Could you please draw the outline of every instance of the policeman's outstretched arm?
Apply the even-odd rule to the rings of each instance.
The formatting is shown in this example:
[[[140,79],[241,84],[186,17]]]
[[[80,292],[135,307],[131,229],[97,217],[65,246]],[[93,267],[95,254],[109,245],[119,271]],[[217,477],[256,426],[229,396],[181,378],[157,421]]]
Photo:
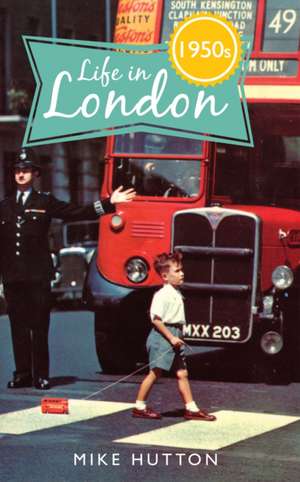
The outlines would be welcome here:
[[[119,186],[112,194],[110,198],[110,202],[113,204],[125,202],[129,202],[133,200],[135,198],[136,194],[135,190],[132,188],[125,190],[123,190],[123,186]]]

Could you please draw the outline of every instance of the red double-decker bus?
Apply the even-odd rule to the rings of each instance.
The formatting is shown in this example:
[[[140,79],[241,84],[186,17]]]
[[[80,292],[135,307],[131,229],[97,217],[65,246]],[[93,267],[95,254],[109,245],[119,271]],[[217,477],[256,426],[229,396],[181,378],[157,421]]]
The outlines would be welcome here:
[[[145,133],[138,133],[109,137],[102,194],[107,196],[119,185],[136,188],[137,196],[133,202],[119,206],[116,214],[103,217],[100,223],[98,252],[91,265],[86,285],[86,296],[89,307],[95,311],[95,336],[99,360],[104,371],[128,370],[144,357],[145,338],[150,328],[148,313],[151,297],[161,283],[152,266],[154,256],[161,252],[179,249],[183,252],[185,277],[184,290],[187,323],[183,332],[188,343],[236,347],[251,354],[250,359],[254,362],[261,360],[273,374],[286,368],[290,372],[299,349],[300,186],[300,5],[298,0],[286,0],[283,7],[279,0],[212,1],[192,0],[156,1],[120,0],[115,37],[117,42],[140,43],[166,41],[176,22],[195,12],[210,11],[225,16],[244,34],[254,36],[254,48],[249,65],[245,86],[255,146],[251,148]]]

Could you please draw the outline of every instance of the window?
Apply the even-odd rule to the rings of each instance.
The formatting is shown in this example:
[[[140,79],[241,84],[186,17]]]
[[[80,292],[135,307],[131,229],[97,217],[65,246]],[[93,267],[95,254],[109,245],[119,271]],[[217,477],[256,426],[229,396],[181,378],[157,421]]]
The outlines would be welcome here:
[[[10,58],[10,54],[8,38],[9,34],[8,30],[7,13],[5,9],[0,9],[0,57],[2,60],[0,66],[0,112],[3,113],[6,111],[6,106],[5,104],[7,87],[9,83],[10,79],[10,64],[9,62]]]
[[[41,183],[41,187],[42,191],[47,192],[51,192],[53,187],[52,176],[52,167],[51,157],[46,155],[41,155],[39,158],[40,165],[42,170]]]
[[[62,34],[62,38],[69,39],[74,39],[75,37],[75,33],[73,28],[69,27],[65,27],[63,30]]]
[[[16,152],[12,152],[4,151],[3,155],[4,161],[4,185],[5,191],[4,195],[6,196],[10,194],[14,191],[15,187],[13,169],[14,163],[17,157],[17,153]]]
[[[282,0],[267,0],[265,14],[265,23],[263,37],[263,45],[262,50],[265,52],[297,52],[299,48],[300,16],[300,4],[299,0],[290,0],[287,2],[282,2]]]
[[[27,30],[28,34],[33,35],[38,35],[39,33],[40,20],[36,17],[30,16],[27,21]]]
[[[156,134],[137,133],[125,134],[127,135],[116,136],[115,141],[115,147],[114,152],[127,154],[140,153],[146,154],[167,155],[196,155],[201,156],[202,152],[202,141],[179,137]]]
[[[147,196],[172,197],[190,198],[198,196],[200,191],[200,161],[192,160],[144,159],[136,159],[127,158],[115,161],[114,167],[113,190],[122,184],[125,188],[132,187],[135,189],[138,195]]]

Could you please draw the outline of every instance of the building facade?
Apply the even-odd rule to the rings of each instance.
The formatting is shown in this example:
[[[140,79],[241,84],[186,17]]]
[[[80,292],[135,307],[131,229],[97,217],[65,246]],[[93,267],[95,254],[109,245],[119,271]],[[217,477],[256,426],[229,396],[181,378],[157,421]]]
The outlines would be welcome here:
[[[35,86],[33,76],[22,40],[22,35],[32,35],[49,37],[53,36],[70,39],[100,41],[109,40],[116,12],[117,0],[0,0],[0,162],[0,199],[13,190],[12,166],[22,143]],[[61,199],[82,203],[92,202],[98,195],[102,176],[105,142],[103,138],[89,140],[54,144],[34,148],[35,156],[42,166],[43,170],[39,189],[52,192]]]

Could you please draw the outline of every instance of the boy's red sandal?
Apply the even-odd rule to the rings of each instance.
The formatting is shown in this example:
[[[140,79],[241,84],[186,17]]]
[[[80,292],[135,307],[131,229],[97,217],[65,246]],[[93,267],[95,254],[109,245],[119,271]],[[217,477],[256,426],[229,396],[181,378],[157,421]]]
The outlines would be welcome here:
[[[193,412],[188,410],[185,410],[184,414],[184,418],[187,420],[209,421],[215,421],[216,419],[216,417],[214,415],[210,414],[204,410],[198,410],[197,412]]]
[[[156,419],[161,419],[161,417],[160,413],[156,412],[150,408],[146,407],[145,409],[140,409],[134,408],[132,411],[132,416],[136,418]]]

